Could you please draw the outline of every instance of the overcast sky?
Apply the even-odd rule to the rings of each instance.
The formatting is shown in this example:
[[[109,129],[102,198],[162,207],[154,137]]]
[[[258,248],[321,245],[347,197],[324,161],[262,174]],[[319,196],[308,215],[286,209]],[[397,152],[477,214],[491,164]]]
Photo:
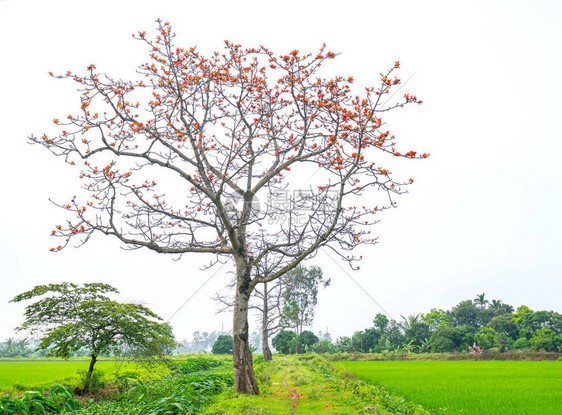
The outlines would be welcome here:
[[[375,229],[380,243],[362,250],[361,270],[351,273],[346,265],[321,252],[309,265],[320,265],[333,284],[320,294],[314,330],[329,330],[334,338],[368,327],[381,308],[394,318],[452,306],[479,293],[513,304],[562,312],[562,220],[559,212],[562,199],[562,113],[562,9],[559,1],[438,1],[171,1],[44,1],[0,0],[0,138],[2,145],[0,238],[0,340],[11,335],[22,319],[24,305],[7,302],[35,285],[62,281],[111,283],[121,291],[121,299],[143,302],[173,325],[177,338],[190,338],[193,331],[230,330],[232,315],[218,315],[211,297],[228,281],[227,268],[199,271],[206,259],[187,254],[180,261],[145,250],[124,251],[116,241],[98,235],[83,247],[52,254],[48,249],[58,243],[49,236],[55,224],[63,223],[65,215],[48,200],[69,201],[79,185],[76,171],[41,147],[27,145],[27,136],[52,131],[52,119],[75,112],[80,104],[73,84],[50,78],[46,72],[81,71],[90,63],[115,77],[130,78],[138,65],[148,60],[145,47],[130,36],[138,30],[154,31],[156,17],[171,21],[180,46],[195,46],[205,52],[221,49],[225,39],[248,46],[264,45],[276,52],[314,51],[323,43],[341,55],[331,63],[328,71],[354,77],[359,86],[376,84],[380,74],[400,59],[402,80],[410,79],[404,89],[416,93],[425,104],[394,113],[390,127],[405,147],[432,154],[430,158],[397,166],[396,173],[417,179],[408,193],[399,199],[399,207],[386,212]],[[212,276],[210,280],[178,313],[178,309]],[[378,304],[350,280],[350,274]]]

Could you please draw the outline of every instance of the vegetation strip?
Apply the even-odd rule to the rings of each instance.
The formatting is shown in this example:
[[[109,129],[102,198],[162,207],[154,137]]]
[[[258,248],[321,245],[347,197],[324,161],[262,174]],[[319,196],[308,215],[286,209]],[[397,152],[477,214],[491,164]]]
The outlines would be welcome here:
[[[235,394],[233,390],[227,390],[206,410],[205,415],[278,414],[377,414],[382,415],[398,413],[410,415],[425,415],[429,413],[420,406],[407,400],[380,387],[369,384],[360,380],[341,369],[335,369],[323,359],[317,358],[307,360],[291,357],[284,359],[274,357],[273,361],[265,363],[260,362],[256,363],[256,371],[262,393],[260,397]]]

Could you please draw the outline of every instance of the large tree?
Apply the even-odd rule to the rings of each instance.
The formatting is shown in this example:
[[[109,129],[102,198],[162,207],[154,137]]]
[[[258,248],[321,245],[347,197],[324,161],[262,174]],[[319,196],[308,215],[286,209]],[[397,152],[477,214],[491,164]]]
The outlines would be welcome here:
[[[18,330],[27,330],[32,334],[40,334],[41,340],[37,349],[46,350],[50,356],[69,358],[73,352],[83,349],[87,350],[91,358],[83,390],[88,391],[91,377],[98,356],[103,353],[123,351],[142,357],[158,355],[169,351],[174,342],[170,327],[165,323],[160,323],[161,318],[147,308],[139,304],[121,303],[110,299],[106,294],[118,292],[113,286],[100,283],[89,283],[82,286],[66,282],[58,284],[40,285],[15,297],[11,302],[19,302],[40,297],[42,298],[27,306],[24,321]]]
[[[303,54],[297,50],[279,55],[264,47],[246,48],[226,41],[224,52],[205,57],[194,48],[183,49],[173,46],[174,34],[168,22],[158,21],[158,32],[154,39],[140,31],[135,37],[147,44],[151,61],[139,67],[139,80],[123,80],[105,75],[90,64],[85,74],[67,73],[53,77],[74,80],[81,90],[81,109],[76,113],[54,121],[60,132],[31,138],[71,164],[82,165],[85,195],[61,204],[74,218],[52,232],[64,241],[52,250],[58,251],[77,238],[82,243],[96,232],[115,237],[128,246],[172,254],[204,253],[232,259],[236,280],[233,325],[233,352],[235,391],[259,394],[248,339],[248,301],[256,285],[276,280],[325,246],[352,264],[357,258],[346,253],[360,245],[376,243],[371,231],[379,211],[394,205],[394,199],[412,179],[395,180],[378,156],[392,156],[410,159],[428,157],[413,151],[398,151],[395,139],[381,120],[384,112],[410,104],[421,103],[414,95],[401,93],[398,99],[389,93],[401,81],[392,73],[400,67],[398,62],[380,78],[379,86],[366,88],[359,96],[352,93],[353,77],[320,78],[320,66],[337,56],[323,47],[315,54]],[[385,198],[376,202],[375,191],[381,191]]]

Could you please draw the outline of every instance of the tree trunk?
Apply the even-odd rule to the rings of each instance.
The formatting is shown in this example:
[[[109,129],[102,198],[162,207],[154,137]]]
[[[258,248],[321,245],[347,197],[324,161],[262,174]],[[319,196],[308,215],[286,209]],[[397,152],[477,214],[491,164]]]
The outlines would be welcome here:
[[[248,306],[250,295],[249,285],[250,281],[250,274],[249,269],[239,258],[237,261],[237,283],[234,307],[233,328],[233,358],[234,374],[235,392],[252,395],[259,394],[259,390],[253,368],[252,355],[249,346]]]
[[[263,309],[262,322],[262,350],[264,363],[265,362],[272,360],[272,353],[269,347],[268,319],[268,315],[269,311],[268,306],[268,300],[267,283],[264,283]]]
[[[90,383],[95,364],[97,359],[97,355],[96,354],[92,354],[88,371],[86,375],[85,383],[84,388],[84,392],[88,392],[89,391]]]

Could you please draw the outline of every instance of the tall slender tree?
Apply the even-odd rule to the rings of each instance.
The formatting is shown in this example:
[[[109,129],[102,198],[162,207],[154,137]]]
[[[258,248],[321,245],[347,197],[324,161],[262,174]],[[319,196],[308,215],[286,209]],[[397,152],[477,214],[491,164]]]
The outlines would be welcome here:
[[[86,242],[95,232],[115,237],[126,245],[171,254],[202,253],[216,255],[217,261],[227,256],[232,262],[236,277],[233,325],[233,361],[236,392],[259,394],[248,339],[248,303],[257,284],[273,282],[325,246],[355,267],[354,261],[360,259],[347,253],[360,245],[376,243],[371,231],[380,211],[395,205],[394,199],[413,179],[395,179],[380,157],[425,158],[428,154],[398,149],[395,138],[387,129],[382,118],[387,111],[422,102],[413,94],[403,93],[396,99],[391,91],[401,83],[394,75],[400,65],[398,61],[381,77],[377,87],[368,87],[359,95],[352,93],[353,78],[339,76],[327,79],[320,76],[320,67],[337,56],[323,47],[316,53],[304,54],[296,50],[286,54],[276,54],[264,47],[246,48],[226,41],[224,52],[205,57],[194,48],[176,48],[171,24],[158,20],[157,36],[151,38],[141,31],[134,37],[147,44],[151,61],[139,67],[139,79],[124,80],[103,74],[91,64],[84,75],[70,72],[53,77],[74,80],[81,90],[81,106],[77,113],[54,119],[59,133],[30,137],[31,142],[41,144],[73,165],[81,165],[85,194],[60,205],[75,217],[52,231],[63,241],[52,249],[57,252],[73,241]],[[377,190],[385,197],[376,203]]]
[[[298,349],[299,337],[303,330],[303,326],[310,326],[313,322],[319,287],[327,287],[330,283],[330,279],[325,279],[321,268],[315,266],[307,268],[300,266],[287,273],[284,279],[284,289],[282,294],[283,304],[280,319],[280,325],[286,327],[290,327],[296,331],[296,351],[298,354]]]

